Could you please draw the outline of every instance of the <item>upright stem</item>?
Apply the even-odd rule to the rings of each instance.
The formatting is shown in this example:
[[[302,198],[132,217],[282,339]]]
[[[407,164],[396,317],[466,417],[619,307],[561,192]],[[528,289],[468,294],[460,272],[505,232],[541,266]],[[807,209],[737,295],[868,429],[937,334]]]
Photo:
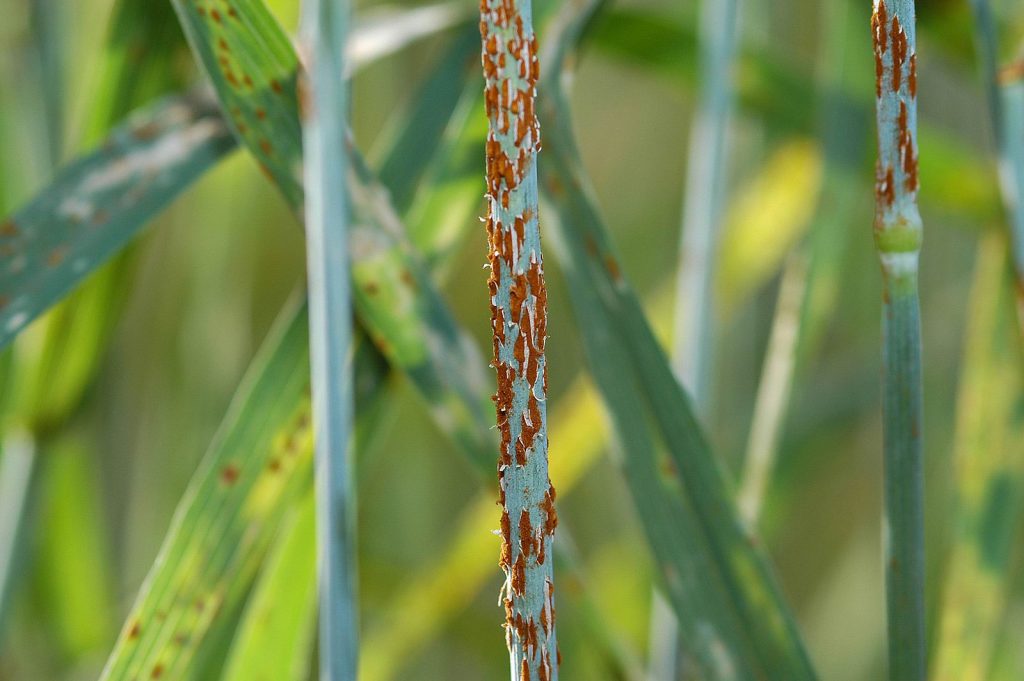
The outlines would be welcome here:
[[[926,673],[924,586],[924,506],[921,425],[922,405],[920,327],[917,283],[922,227],[917,205],[918,178],[917,173],[916,46],[914,0],[875,0],[871,24],[876,65],[876,115],[879,159],[876,168],[876,211],[874,231],[884,279],[883,350],[883,392],[885,491],[885,545],[890,676],[893,681],[924,681]]]
[[[307,0],[303,7],[301,27],[303,44],[308,58],[308,80],[304,83],[308,96],[303,99],[303,132],[311,359],[316,458],[317,536],[320,619],[320,673],[322,681],[349,681],[357,678],[357,621],[355,600],[354,527],[354,499],[349,448],[353,421],[352,363],[352,311],[348,246],[347,147],[348,94],[343,60],[349,9],[346,0]]]
[[[688,160],[684,196],[674,322],[673,371],[690,394],[699,415],[706,416],[712,358],[711,348],[714,297],[712,287],[724,193],[726,141],[732,98],[732,69],[735,47],[737,0],[705,0],[701,3],[700,46],[701,75],[693,122],[690,127]],[[655,592],[650,621],[650,678],[654,681],[670,681],[681,676],[685,660],[680,656],[678,642],[679,632],[674,613],[662,596]]]
[[[970,0],[975,22],[975,38],[982,76],[989,102],[989,111],[997,149],[1002,196],[1009,220],[1013,263],[1017,286],[1018,325],[1024,331],[1024,208],[1021,203],[1024,192],[1024,70],[1021,66],[1024,55],[1018,54],[1018,61],[1006,65],[1001,69],[999,65],[999,45],[995,19],[990,0]]]
[[[39,465],[34,441],[26,432],[15,430],[4,437],[0,459],[0,641],[3,640],[4,627],[13,598],[16,573],[19,569],[29,522],[33,480],[37,478]]]
[[[704,0],[701,9],[701,73],[700,88],[690,135],[677,286],[673,357],[673,369],[690,393],[699,409],[706,400],[709,371],[709,350],[711,334],[712,282],[724,192],[726,137],[732,98],[732,67],[735,48],[736,16],[736,0]]]
[[[486,149],[489,259],[494,361],[497,373],[496,414],[501,437],[498,471],[500,489],[502,545],[501,562],[506,578],[503,590],[506,619],[506,635],[513,681],[552,681],[558,678],[557,644],[555,631],[552,542],[557,519],[554,503],[555,493],[548,477],[546,395],[546,289],[539,232],[536,158],[541,144],[534,106],[539,68],[529,0],[484,0],[481,5],[482,60],[486,82],[485,98],[489,127]]]

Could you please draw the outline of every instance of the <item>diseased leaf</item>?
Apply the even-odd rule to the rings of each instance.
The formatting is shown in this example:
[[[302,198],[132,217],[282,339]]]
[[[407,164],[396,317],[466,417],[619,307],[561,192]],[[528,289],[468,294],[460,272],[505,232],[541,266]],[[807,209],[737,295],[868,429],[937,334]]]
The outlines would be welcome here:
[[[461,331],[409,242],[386,189],[379,183],[351,144],[352,167],[348,182],[356,218],[350,231],[356,312],[368,337],[393,366],[406,372],[443,424],[483,467],[492,465],[493,435],[490,430],[483,368],[487,365],[470,338]],[[297,213],[302,211],[303,191],[300,174],[302,147],[296,84],[298,61],[286,37],[261,0],[234,2],[226,12],[219,3],[197,3],[174,0],[183,26],[197,56],[213,82],[239,138],[262,165]]]
[[[539,113],[545,141],[545,163],[541,164],[542,186],[559,216],[552,224],[556,256],[565,272],[588,363],[600,388],[624,450],[621,463],[679,621],[683,638],[706,678],[768,678],[811,679],[815,677],[791,615],[772,574],[767,557],[746,532],[738,516],[725,475],[709,449],[686,396],[670,370],[665,354],[652,332],[637,297],[622,272],[580,163],[560,86],[562,60],[568,50],[558,46],[548,52],[559,57],[545,64],[542,82],[548,98]],[[564,23],[566,36],[581,30],[599,1],[565,6],[579,15]],[[666,477],[655,454],[655,434],[668,450],[673,475]]]
[[[34,318],[69,292],[84,276],[122,248],[146,222],[235,145],[214,106],[203,97],[168,98],[132,116],[126,124],[115,129],[104,147],[61,170],[54,182],[35,199],[0,225],[0,347],[5,345]]]

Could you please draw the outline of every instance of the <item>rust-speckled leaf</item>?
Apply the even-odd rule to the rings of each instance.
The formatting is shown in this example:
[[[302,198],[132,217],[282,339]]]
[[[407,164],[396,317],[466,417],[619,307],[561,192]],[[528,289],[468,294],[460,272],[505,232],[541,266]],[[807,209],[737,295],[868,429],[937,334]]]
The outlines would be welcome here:
[[[233,138],[212,103],[198,97],[175,97],[166,99],[132,116],[127,123],[114,130],[102,148],[63,169],[49,186],[28,205],[0,224],[0,347],[5,345],[27,324],[69,292],[87,274],[122,248],[145,223],[234,146]]]
[[[480,466],[492,466],[494,436],[490,427],[487,381],[484,373],[487,363],[468,335],[461,330],[407,238],[399,215],[392,204],[388,191],[378,182],[353,145],[351,150],[352,172],[348,173],[354,220],[350,231],[356,313],[366,333],[392,365],[408,374],[434,411],[437,419],[473,456]],[[261,0],[207,1],[173,0],[194,52],[213,82],[235,132],[276,183],[298,215],[302,213],[301,132],[296,72],[299,63],[285,34]],[[464,71],[464,65],[456,60],[452,72]]]

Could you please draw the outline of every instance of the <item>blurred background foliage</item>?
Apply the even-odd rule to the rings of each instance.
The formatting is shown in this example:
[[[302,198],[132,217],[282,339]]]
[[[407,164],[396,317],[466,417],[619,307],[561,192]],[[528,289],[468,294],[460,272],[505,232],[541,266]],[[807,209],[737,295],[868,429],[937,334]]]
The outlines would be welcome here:
[[[2,356],[5,464],[29,441],[36,452],[24,507],[27,520],[0,629],[0,680],[95,679],[168,528],[173,513],[245,370],[282,306],[304,282],[304,247],[292,213],[249,156],[236,152],[177,199],[122,256],[90,278],[72,299],[26,331]],[[813,311],[802,315],[791,401],[781,420],[776,462],[759,525],[822,679],[881,679],[885,642],[880,525],[881,454],[879,317],[881,284],[872,239],[873,127],[869,3],[845,0],[740,2],[740,53],[735,70],[738,107],[730,132],[726,211],[716,285],[715,350],[706,426],[713,447],[739,480],[783,274],[792,253],[827,253],[828,267],[810,262]],[[1021,486],[1020,381],[999,381],[1022,370],[1006,259],[1005,228],[986,99],[979,77],[967,0],[919,3],[922,212],[926,228],[921,280],[925,369],[930,639],[940,641],[947,570],[957,546],[958,457],[992,456],[1008,467],[1012,497]],[[507,673],[500,626],[497,509],[481,496],[480,479],[437,427],[409,382],[391,377],[380,433],[359,451],[359,563],[364,669],[366,679],[498,679]],[[669,341],[687,139],[696,87],[697,4],[628,0],[607,9],[585,38],[570,100],[583,160],[622,255],[621,268],[635,285],[664,343]],[[169,3],[138,0],[0,0],[0,212],[8,214],[46,185],[55,168],[96,145],[113,122],[154,97],[201,81]],[[564,679],[631,679],[646,656],[652,575],[648,550],[626,487],[608,455],[607,427],[584,370],[580,341],[557,264],[549,258],[551,454],[562,519],[579,571],[560,570],[558,604]],[[401,127],[415,92],[457,34],[447,30],[364,67],[353,80],[353,124],[358,146],[371,151]],[[456,316],[484,350],[491,343],[483,260],[483,144],[455,160],[479,166],[479,203],[466,216],[471,234],[446,263],[443,291]],[[1024,637],[1024,583],[1017,577],[995,603],[992,678],[1021,678],[1024,661],[1014,644]],[[1006,61],[1024,34],[1024,5],[1006,0],[995,4]],[[270,0],[269,5],[289,31],[297,24],[298,0]],[[582,460],[576,481],[563,487],[558,471]],[[385,7],[361,1],[356,15],[379,18]],[[1020,539],[1019,522],[1010,514],[1004,531]],[[437,566],[447,560],[453,571],[438,583]],[[5,513],[15,501],[5,488]],[[839,59],[842,77],[827,69]]]

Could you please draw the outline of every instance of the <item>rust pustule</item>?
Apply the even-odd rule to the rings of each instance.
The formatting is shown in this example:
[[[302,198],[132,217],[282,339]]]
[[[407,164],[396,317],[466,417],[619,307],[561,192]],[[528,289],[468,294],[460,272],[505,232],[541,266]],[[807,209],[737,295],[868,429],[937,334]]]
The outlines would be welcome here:
[[[911,97],[916,99],[917,91],[916,54],[911,54],[909,61],[908,90]]]
[[[892,89],[894,93],[900,91],[903,66],[907,59],[908,53],[908,45],[906,35],[899,21],[898,17],[894,15],[892,19],[892,59],[893,63],[892,70]]]
[[[1006,65],[1000,69],[997,75],[997,80],[1000,85],[1008,85],[1017,81],[1024,79],[1024,59],[1020,59]]]
[[[888,36],[887,32],[888,18],[886,7],[884,1],[879,3],[871,19],[871,24],[876,76],[876,97],[881,97],[884,74],[883,56],[888,48]]]
[[[67,251],[67,247],[62,246],[54,249],[49,252],[46,259],[46,264],[50,267],[56,267],[64,261]]]
[[[519,535],[521,551],[527,557],[533,554],[536,550],[536,545],[530,520],[530,516],[527,510],[523,509],[520,516],[519,529]]]
[[[512,567],[511,578],[510,582],[513,593],[518,596],[522,596],[525,590],[525,561],[524,556],[520,554]]]
[[[229,464],[221,470],[220,477],[221,482],[226,485],[229,486],[233,485],[238,479],[240,475],[240,471],[237,465],[233,464]]]

